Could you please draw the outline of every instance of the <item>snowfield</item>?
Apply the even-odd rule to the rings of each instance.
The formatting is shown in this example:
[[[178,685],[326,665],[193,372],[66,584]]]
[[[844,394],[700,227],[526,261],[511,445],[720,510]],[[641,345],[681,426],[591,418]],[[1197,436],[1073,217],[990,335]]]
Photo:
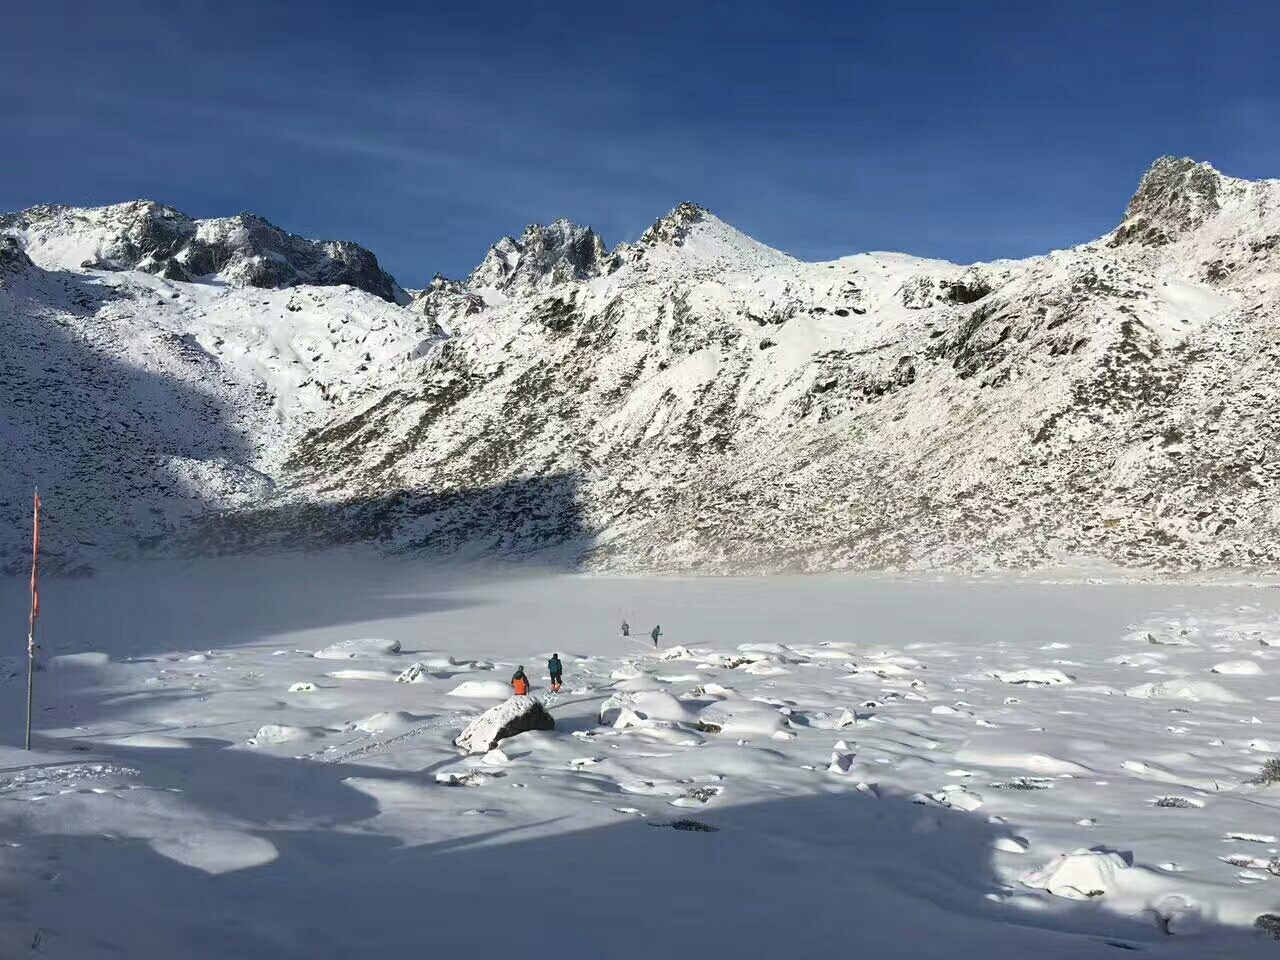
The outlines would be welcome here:
[[[1269,681],[1280,666],[1280,596],[1263,587],[867,578],[641,579],[460,571],[353,556],[122,567],[88,580],[47,580],[33,753],[0,749],[0,957],[306,959],[421,955],[634,957],[697,956],[1110,957],[1248,958],[1280,955],[1255,921],[1280,909],[1280,786],[1251,783],[1280,749],[1280,694]],[[556,724],[466,753],[453,740],[491,707],[518,662]],[[4,659],[3,742],[21,743],[23,664]],[[26,603],[20,583],[0,584],[0,622],[21,623]],[[565,690],[549,695],[544,664],[553,651],[565,662]],[[661,622],[664,647],[617,634],[623,616],[641,633]]]

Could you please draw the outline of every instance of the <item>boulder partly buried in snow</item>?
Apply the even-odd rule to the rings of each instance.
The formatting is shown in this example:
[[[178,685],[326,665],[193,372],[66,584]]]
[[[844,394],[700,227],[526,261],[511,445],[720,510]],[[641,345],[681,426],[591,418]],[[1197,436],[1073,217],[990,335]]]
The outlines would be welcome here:
[[[316,732],[311,729],[287,725],[273,724],[261,726],[253,738],[249,739],[248,743],[253,746],[285,743],[311,739],[317,736]]]
[[[1072,679],[1059,670],[1055,669],[1040,669],[1033,668],[1014,671],[993,671],[990,675],[1001,682],[1010,684],[1036,686],[1058,686],[1072,683]]]
[[[636,693],[625,692],[613,695],[602,704],[598,717],[599,724],[608,726],[615,725],[620,716],[627,712],[634,713],[640,720],[654,720],[678,723],[697,723],[697,714],[687,705],[665,691],[644,691]]]
[[[1062,854],[1053,862],[1040,869],[1030,871],[1020,878],[1023,884],[1034,889],[1042,889],[1055,896],[1078,900],[1085,900],[1103,896],[1117,888],[1119,876],[1133,869],[1118,852],[1080,849],[1071,854]]]
[[[699,728],[708,732],[719,732],[729,736],[744,738],[765,737],[781,740],[793,739],[797,736],[791,731],[786,717],[775,706],[755,701],[743,701],[735,700],[715,703],[703,708],[698,715]]]
[[[1242,660],[1238,661],[1230,661],[1217,664],[1211,668],[1211,672],[1221,675],[1238,676],[1255,676],[1263,674],[1263,669],[1257,662],[1250,660]]]
[[[471,723],[455,741],[456,745],[473,753],[486,753],[496,748],[500,741],[530,730],[551,730],[555,728],[554,720],[538,699],[528,696],[512,696],[503,703],[491,708]]]
[[[342,641],[315,652],[314,657],[319,659],[334,660],[350,660],[396,654],[400,652],[401,646],[399,641],[371,638]]]

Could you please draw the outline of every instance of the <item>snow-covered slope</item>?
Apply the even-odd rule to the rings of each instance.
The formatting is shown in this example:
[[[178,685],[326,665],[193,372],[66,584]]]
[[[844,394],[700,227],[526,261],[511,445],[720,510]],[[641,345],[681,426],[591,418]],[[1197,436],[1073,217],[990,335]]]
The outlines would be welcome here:
[[[191,305],[175,334],[191,333],[215,359],[216,372],[193,377],[203,398],[222,375],[255,397],[256,407],[234,391],[218,400],[230,464],[257,472],[220,514],[186,531],[184,549],[226,550],[281,542],[315,544],[373,538],[397,549],[531,551],[556,546],[596,567],[703,570],[1025,566],[1072,556],[1181,568],[1275,564],[1280,557],[1280,515],[1274,514],[1280,267],[1280,183],[1233,180],[1204,165],[1165,157],[1146,174],[1117,231],[1096,242],[1041,257],[965,267],[895,254],[863,254],[828,263],[805,263],[759,244],[695,205],[680,205],[637,240],[609,251],[591,230],[562,221],[499,241],[465,282],[438,277],[405,308],[381,302],[364,323],[381,337],[381,353],[337,335],[333,314],[373,300],[332,288],[259,291],[73,268],[87,245],[105,249],[92,212],[60,212],[57,228],[12,230],[33,260],[2,295],[26,324],[39,314],[138,353],[138,341],[107,307],[50,307],[70,289],[109,290],[152,326],[175,313],[169,291]],[[278,350],[288,302],[309,296],[321,334],[267,373],[255,366],[259,350]],[[8,455],[26,462],[6,500],[23,497],[41,459]],[[184,377],[174,360],[155,360],[150,368],[174,383]],[[90,524],[107,530],[121,518],[103,501]],[[167,451],[205,465],[215,454]],[[29,420],[48,400],[35,394]]]
[[[282,463],[295,437],[309,425],[324,422],[336,406],[394,380],[424,352],[434,336],[428,320],[351,286],[272,289],[175,282],[140,271],[75,271],[37,266],[13,237],[0,237],[0,465],[0,565],[15,563],[29,534],[30,487],[38,483],[44,493],[47,565],[77,570],[96,559],[156,546],[189,516],[257,504],[275,493]]]

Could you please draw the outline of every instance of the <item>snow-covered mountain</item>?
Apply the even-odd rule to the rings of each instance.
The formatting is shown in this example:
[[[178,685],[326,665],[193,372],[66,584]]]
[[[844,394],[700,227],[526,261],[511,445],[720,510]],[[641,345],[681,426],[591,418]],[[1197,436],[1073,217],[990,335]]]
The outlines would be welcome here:
[[[1147,173],[1116,231],[1093,243],[1035,258],[966,267],[891,253],[808,264],[759,244],[695,205],[682,204],[633,243],[609,250],[593,231],[561,220],[499,241],[465,282],[439,277],[402,307],[399,287],[332,267],[365,259],[273,255],[255,231],[207,226],[261,221],[190,221],[173,211],[182,244],[151,241],[168,208],[145,204],[95,211],[43,208],[0,220],[8,236],[0,310],[8,335],[0,378],[6,399],[0,508],[6,556],[19,557],[30,482],[41,480],[59,550],[68,558],[171,545],[208,551],[374,539],[392,548],[516,553],[549,549],[608,568],[705,570],[1027,566],[1073,556],[1176,568],[1275,564],[1280,558],[1274,406],[1280,401],[1280,181],[1238,181],[1194,161],[1163,158]],[[238,237],[209,262],[200,237]],[[244,269],[282,257],[291,269]]]

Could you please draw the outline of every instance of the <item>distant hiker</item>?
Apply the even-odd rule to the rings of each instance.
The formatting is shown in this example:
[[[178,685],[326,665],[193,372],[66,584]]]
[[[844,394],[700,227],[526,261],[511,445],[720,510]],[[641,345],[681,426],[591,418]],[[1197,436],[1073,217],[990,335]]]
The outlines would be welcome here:
[[[621,625],[621,635],[624,637],[629,637],[629,633],[630,629],[629,624],[624,619]]]
[[[524,671],[523,665],[520,665],[512,676],[511,683],[515,691],[515,695],[522,696],[528,695],[530,688],[530,683]]]
[[[653,641],[654,647],[657,648],[659,644],[659,638],[662,634],[660,625],[656,625],[650,635]]]
[[[562,684],[562,674],[563,670],[562,665],[557,653],[553,653],[552,657],[548,662],[548,668],[551,684],[551,690],[554,692],[559,692]]]

